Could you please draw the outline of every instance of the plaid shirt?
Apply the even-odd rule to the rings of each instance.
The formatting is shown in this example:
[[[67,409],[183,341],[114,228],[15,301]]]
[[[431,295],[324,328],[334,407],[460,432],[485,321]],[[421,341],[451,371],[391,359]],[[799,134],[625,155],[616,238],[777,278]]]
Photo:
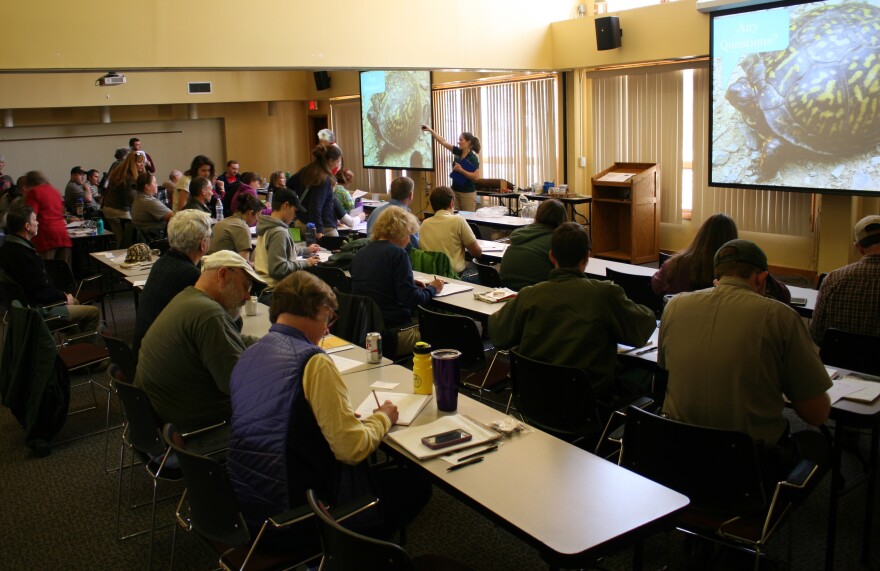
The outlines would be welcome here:
[[[810,326],[810,332],[814,342],[821,345],[825,331],[829,328],[837,328],[848,332],[876,336],[880,336],[880,254],[868,254],[858,261],[829,273],[821,285]]]

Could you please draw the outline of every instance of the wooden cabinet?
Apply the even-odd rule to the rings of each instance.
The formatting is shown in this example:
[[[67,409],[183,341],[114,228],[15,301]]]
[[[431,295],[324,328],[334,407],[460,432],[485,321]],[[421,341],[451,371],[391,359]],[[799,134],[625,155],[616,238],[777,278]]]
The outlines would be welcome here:
[[[616,162],[611,166],[592,177],[592,256],[640,264],[659,260],[659,166],[653,163],[638,163]]]

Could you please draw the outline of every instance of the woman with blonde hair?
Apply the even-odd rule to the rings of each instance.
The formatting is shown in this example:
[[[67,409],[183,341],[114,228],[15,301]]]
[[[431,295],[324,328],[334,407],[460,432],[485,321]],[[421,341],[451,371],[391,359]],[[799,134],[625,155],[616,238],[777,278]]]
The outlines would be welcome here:
[[[415,216],[402,208],[393,205],[385,208],[371,229],[371,242],[357,253],[350,267],[353,294],[367,296],[374,300],[380,308],[386,328],[406,327],[413,324],[413,317],[418,305],[427,303],[443,289],[443,282],[437,278],[426,284],[414,280],[412,268],[409,257],[405,250],[410,241],[410,236],[418,231],[419,223]],[[400,330],[397,339],[397,355],[409,354],[418,340],[418,329],[414,327]]]

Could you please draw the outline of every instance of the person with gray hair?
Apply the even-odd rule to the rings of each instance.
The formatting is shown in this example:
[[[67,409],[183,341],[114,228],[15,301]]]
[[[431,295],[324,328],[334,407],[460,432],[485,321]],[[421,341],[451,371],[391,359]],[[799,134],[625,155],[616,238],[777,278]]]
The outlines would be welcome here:
[[[273,325],[267,334],[243,352],[232,371],[229,384],[232,413],[227,469],[245,520],[253,534],[274,510],[288,510],[304,504],[306,489],[314,489],[331,505],[341,505],[367,492],[380,498],[377,508],[346,521],[348,528],[377,537],[388,537],[414,519],[431,497],[431,484],[421,470],[392,462],[371,466],[369,460],[398,418],[397,406],[386,400],[370,416],[358,417],[352,407],[348,390],[334,362],[320,347],[321,340],[335,319],[336,297],[328,285],[313,275],[297,271],[278,283],[268,312]],[[311,521],[283,532],[267,531],[263,540],[280,549],[310,545],[321,545]]]
[[[139,300],[136,316],[134,335],[132,344],[133,352],[137,356],[143,338],[155,319],[173,298],[187,287],[195,284],[199,277],[200,271],[197,265],[208,250],[212,234],[210,218],[206,213],[192,209],[179,211],[168,222],[167,230],[170,249],[157,260],[150,273]]]
[[[389,206],[383,211],[375,222],[371,236],[372,240],[367,246],[358,251],[351,265],[352,293],[372,298],[380,308],[385,326],[389,328],[403,327],[397,335],[397,355],[411,354],[414,344],[419,340],[417,328],[407,326],[413,325],[413,315],[419,305],[425,305],[443,289],[443,282],[437,278],[426,284],[415,281],[409,257],[404,249],[410,242],[410,237],[418,228],[418,221],[414,215],[397,206]]]

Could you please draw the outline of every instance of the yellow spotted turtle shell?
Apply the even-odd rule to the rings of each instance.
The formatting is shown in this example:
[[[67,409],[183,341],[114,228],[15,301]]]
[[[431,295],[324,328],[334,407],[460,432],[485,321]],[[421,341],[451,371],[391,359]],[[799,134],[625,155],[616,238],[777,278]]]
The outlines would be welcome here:
[[[848,151],[868,150],[880,140],[880,8],[863,3],[823,6],[811,10],[791,21],[789,47],[784,50],[750,55],[743,65],[748,80],[754,88],[759,110],[771,131],[791,144],[824,154],[838,154]]]
[[[403,150],[412,146],[416,141],[421,133],[420,126],[423,109],[418,83],[410,74],[390,72],[386,73],[385,92],[374,94],[371,98],[371,107],[367,117],[380,139],[392,147]]]

